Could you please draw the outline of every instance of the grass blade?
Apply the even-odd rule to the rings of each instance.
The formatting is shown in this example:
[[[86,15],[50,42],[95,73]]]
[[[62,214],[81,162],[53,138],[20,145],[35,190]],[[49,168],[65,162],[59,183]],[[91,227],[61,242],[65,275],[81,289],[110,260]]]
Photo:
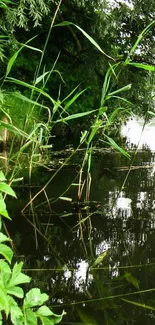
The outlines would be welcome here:
[[[100,52],[110,59],[114,61],[114,59],[110,56],[106,54],[94,39],[86,32],[80,27],[77,25],[71,22],[67,21],[64,21],[60,23],[55,25],[54,27],[58,27],[65,26],[73,25],[74,26],[81,31],[86,38],[97,48]]]
[[[149,71],[155,71],[155,67],[154,66],[142,63],[130,62],[126,64],[133,66],[137,68],[143,69]]]

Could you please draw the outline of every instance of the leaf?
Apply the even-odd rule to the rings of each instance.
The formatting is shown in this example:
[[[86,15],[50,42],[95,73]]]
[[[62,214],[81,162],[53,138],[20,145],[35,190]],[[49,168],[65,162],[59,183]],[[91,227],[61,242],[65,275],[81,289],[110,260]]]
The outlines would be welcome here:
[[[36,106],[47,109],[48,111],[49,108],[48,107],[43,105],[44,104],[40,104],[36,101],[31,100],[31,99],[19,93],[16,92],[12,94],[13,97],[18,98],[35,106]]]
[[[4,123],[1,119],[0,124],[1,125],[5,127],[3,128],[5,128],[11,132],[14,132],[12,133],[19,135],[17,136],[21,136],[27,138],[28,138],[29,135],[27,133],[20,129],[16,127],[15,126],[5,122]]]
[[[21,263],[18,263],[16,262],[13,268],[12,273],[12,274],[8,288],[8,289],[17,285],[25,283],[29,283],[31,279],[30,277],[21,272],[21,270],[23,265],[22,261]]]
[[[6,181],[6,179],[4,174],[1,170],[0,172],[0,181]]]
[[[37,84],[43,80],[46,75],[50,73],[50,71],[48,71],[44,73],[40,76],[36,78],[35,84]]]
[[[1,232],[0,233],[0,243],[7,241],[11,241],[12,240]]]
[[[37,318],[35,314],[35,312],[34,312],[30,309],[26,309],[25,311],[25,315],[24,315],[26,319],[26,324],[29,325],[37,325]]]
[[[41,94],[45,97],[49,99],[55,106],[58,103],[54,100],[53,100],[51,96],[47,93],[41,89],[36,87],[32,85],[17,79],[11,77],[7,77],[6,80],[7,81],[9,81],[20,85],[27,88],[37,92],[37,93]]]
[[[140,42],[144,36],[152,27],[155,23],[155,21],[153,21],[144,29],[143,30],[138,37],[135,43],[131,49],[128,56],[127,60],[125,61],[125,65],[126,63],[127,62],[129,57],[133,54]]]
[[[3,289],[2,285],[0,285],[0,311],[5,311],[6,317],[8,317],[9,311],[9,303],[7,295],[4,288]]]
[[[11,218],[9,216],[7,211],[5,202],[1,193],[0,194],[0,215],[1,215],[11,220]]]
[[[12,260],[13,254],[13,252],[11,248],[4,244],[0,244],[0,254],[4,256],[4,257],[8,262],[10,264]]]
[[[41,305],[46,301],[47,301],[49,297],[48,296],[47,294],[43,293],[41,293],[40,289],[36,288],[31,289],[28,293],[27,293],[25,298],[24,301],[24,307],[27,308],[33,307]]]
[[[64,21],[60,23],[55,25],[54,27],[64,26],[73,25],[82,32],[85,37],[96,47],[99,51],[107,57],[111,59],[111,60],[115,60],[113,58],[105,53],[94,39],[86,32],[80,27],[77,25],[71,22],[68,21]]]
[[[114,95],[120,93],[118,92],[126,91],[131,89],[131,84],[129,84],[119,89],[117,89],[117,90],[110,93],[109,92],[106,98],[107,99],[108,99]]]
[[[36,311],[36,315],[46,316],[50,316],[55,314],[46,306],[42,306]]]
[[[134,277],[133,277],[131,273],[125,273],[124,277],[125,277],[128,282],[132,284],[135,288],[139,289],[139,281]]]
[[[48,317],[44,316],[39,316],[40,319],[43,325],[54,325],[60,322],[61,322],[63,315],[67,314],[63,311],[64,312],[60,315],[57,315],[53,313],[53,315]]]
[[[108,140],[108,141],[113,148],[118,151],[125,156],[130,159],[130,155],[123,149],[118,145],[117,144],[113,139],[106,135],[105,135]]]
[[[92,267],[95,267],[96,266],[103,261],[103,260],[107,255],[107,251],[106,251],[102,253],[97,257],[97,258],[92,265]]]
[[[151,65],[139,63],[134,62],[130,62],[126,64],[136,67],[137,68],[138,68],[149,71],[155,71],[155,67]]]
[[[86,112],[82,113],[78,113],[70,115],[64,118],[63,117],[60,119],[54,122],[56,123],[65,121],[72,120],[74,119],[83,117],[91,114],[95,112],[97,110],[93,110]]]
[[[15,287],[9,287],[9,289],[7,289],[7,293],[11,295],[13,295],[19,298],[23,298],[24,297],[24,293],[23,289],[17,286],[13,286]]]
[[[7,77],[11,70],[13,65],[17,58],[21,50],[30,42],[35,38],[37,37],[35,36],[33,37],[20,47],[18,51],[17,50],[14,54],[10,59],[7,66],[6,77]]]
[[[23,314],[21,310],[18,306],[14,306],[10,308],[11,322],[15,325],[19,325],[23,324],[24,319]]]
[[[6,275],[6,273],[11,274],[11,270],[7,262],[1,259],[0,260],[0,271],[1,273],[5,273]]]
[[[66,197],[62,197],[63,196],[59,197],[60,200],[69,201],[67,202],[72,202],[72,198]]]
[[[17,198],[17,197],[14,191],[8,184],[4,183],[0,183],[0,191],[4,192],[4,193],[12,196],[16,198]]]
[[[82,93],[83,93],[88,89],[85,89],[80,92],[74,95],[74,97],[70,99],[64,107],[64,110],[66,110],[75,102],[78,97],[82,95]]]

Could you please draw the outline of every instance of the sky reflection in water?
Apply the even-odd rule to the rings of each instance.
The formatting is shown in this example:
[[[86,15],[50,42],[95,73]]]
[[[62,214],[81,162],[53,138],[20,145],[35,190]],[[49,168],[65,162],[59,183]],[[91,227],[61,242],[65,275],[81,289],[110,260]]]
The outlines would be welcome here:
[[[155,119],[152,119],[149,123],[145,125],[144,130],[143,129],[144,123],[144,119],[143,118],[139,118],[136,117],[129,119],[126,124],[122,126],[121,132],[121,136],[126,137],[126,143],[129,148],[133,145],[137,146],[137,144],[139,149],[140,149],[145,146],[146,147],[147,146],[151,151],[155,151]]]

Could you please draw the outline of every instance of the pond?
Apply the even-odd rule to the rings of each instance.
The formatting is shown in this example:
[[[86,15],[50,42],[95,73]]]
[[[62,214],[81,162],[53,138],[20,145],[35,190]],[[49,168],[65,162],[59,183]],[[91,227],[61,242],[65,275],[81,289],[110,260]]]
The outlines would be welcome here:
[[[57,313],[65,309],[67,313],[63,320],[63,324],[137,324],[154,324],[155,318],[155,288],[154,284],[155,274],[155,145],[154,137],[155,131],[154,120],[145,130],[142,138],[141,133],[144,121],[135,119],[122,126],[122,134],[126,139],[127,148],[131,156],[130,160],[113,150],[105,150],[94,153],[91,168],[91,184],[88,202],[86,200],[87,194],[84,186],[81,202],[77,198],[77,187],[79,172],[79,159],[82,151],[56,175],[43,192],[42,188],[55,172],[51,165],[46,168],[41,167],[36,169],[32,176],[31,186],[25,184],[15,189],[18,196],[18,201],[8,199],[8,208],[13,219],[12,223],[6,225],[14,241],[16,250],[18,254],[16,258],[23,259],[26,272],[33,277],[32,285],[37,286],[42,290],[48,293],[53,310]],[[42,193],[21,213],[24,206],[40,189]],[[57,153],[57,161],[61,167],[61,154]],[[139,143],[139,150],[135,153],[134,147]]]

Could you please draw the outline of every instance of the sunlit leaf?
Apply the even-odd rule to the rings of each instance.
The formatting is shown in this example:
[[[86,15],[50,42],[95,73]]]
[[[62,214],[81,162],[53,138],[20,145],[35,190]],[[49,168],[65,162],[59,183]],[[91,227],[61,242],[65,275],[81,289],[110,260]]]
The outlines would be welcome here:
[[[116,143],[113,139],[108,136],[105,135],[108,140],[109,144],[116,150],[120,152],[120,153],[128,158],[130,158],[130,155]]]
[[[35,313],[36,312],[34,312],[30,309],[26,309],[24,314],[24,318],[26,318],[26,325],[30,325],[28,324],[33,325],[37,325],[37,317]]]
[[[12,273],[12,274],[8,288],[14,287],[14,286],[25,283],[29,283],[31,279],[30,277],[21,272],[23,264],[23,262],[18,263],[16,262],[13,268]]]
[[[101,253],[96,259],[92,265],[91,267],[95,267],[96,266],[103,261],[103,260],[107,255],[108,252],[106,251],[102,253]]]
[[[18,306],[17,304],[16,306],[12,306],[10,309],[11,320],[14,325],[19,325],[23,324],[24,319],[23,314],[21,310]]]
[[[1,232],[0,233],[0,243],[7,241],[11,241],[12,240]]]
[[[129,62],[128,65],[134,66],[134,67],[149,71],[155,71],[155,67],[151,65],[140,63],[133,62]]]
[[[27,293],[25,298],[24,300],[24,304],[25,308],[28,308],[37,306],[41,305],[46,301],[48,300],[48,295],[44,293],[41,293],[40,289],[36,288],[31,289],[28,293]]]
[[[91,114],[95,112],[97,110],[91,110],[91,111],[80,113],[73,114],[61,119],[55,121],[55,123],[66,121],[75,119],[83,117]]]
[[[1,170],[0,172],[0,181],[3,182],[1,181],[6,181],[6,179],[4,174]]]
[[[11,263],[13,255],[13,252],[11,248],[4,244],[0,244],[0,254],[3,255],[6,260],[10,263]]]
[[[11,219],[8,214],[6,207],[6,205],[1,193],[0,194],[0,215],[1,215],[11,220]]]
[[[17,197],[14,191],[8,184],[4,183],[0,183],[0,191],[4,192],[4,193],[12,196],[16,198],[17,198]]]
[[[62,197],[63,196],[59,197],[60,200],[69,201],[67,202],[72,202],[72,198],[66,197]]]
[[[19,298],[23,298],[24,297],[24,293],[23,289],[17,286],[13,286],[15,287],[9,287],[9,289],[7,289],[7,293],[14,296]]]

